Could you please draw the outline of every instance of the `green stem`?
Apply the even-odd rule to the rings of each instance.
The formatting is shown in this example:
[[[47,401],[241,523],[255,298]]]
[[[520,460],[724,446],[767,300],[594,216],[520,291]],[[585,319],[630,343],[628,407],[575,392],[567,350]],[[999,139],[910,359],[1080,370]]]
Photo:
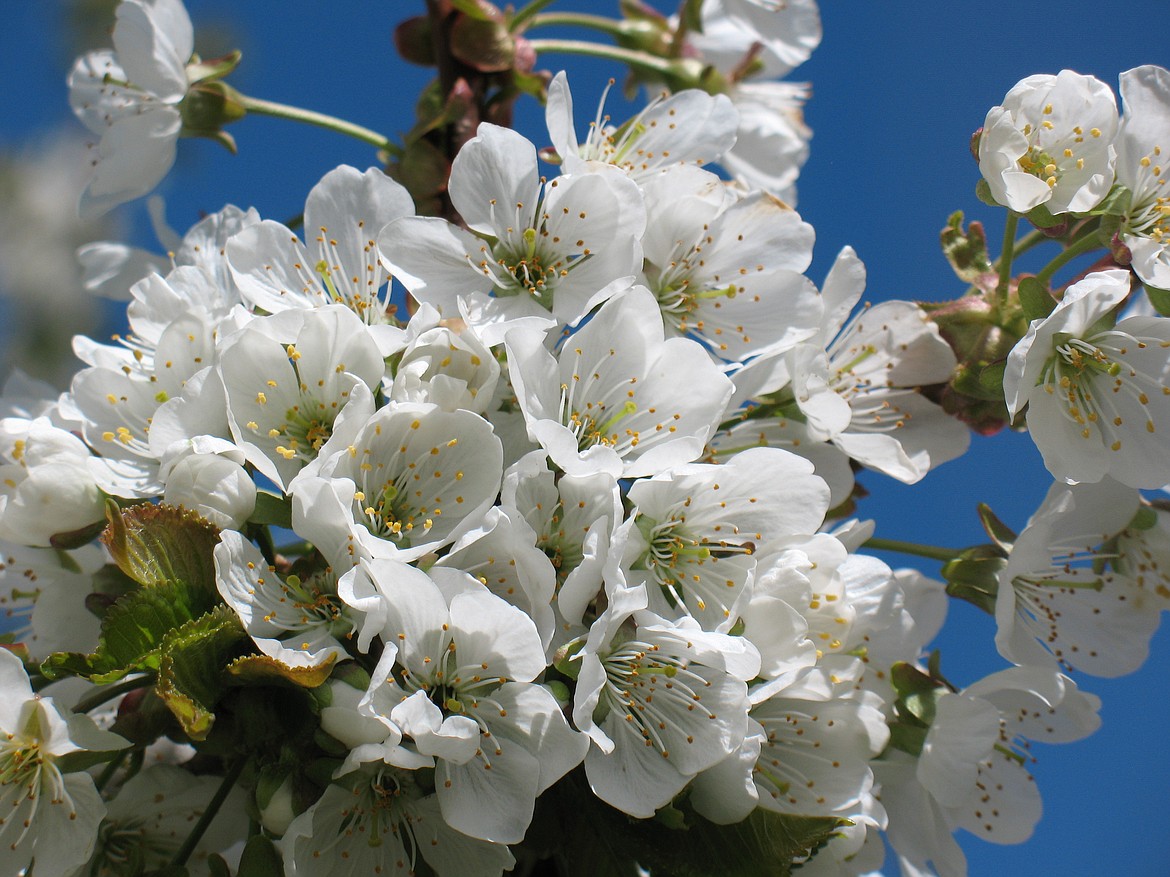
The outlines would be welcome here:
[[[530,20],[537,16],[540,11],[555,1],[553,0],[530,0],[532,1],[515,13],[508,25],[510,33],[518,33],[525,27]]]
[[[178,869],[183,867],[229,794],[241,774],[247,760],[241,757],[227,771],[220,786],[171,862],[171,868]]]
[[[326,114],[265,100],[239,95],[239,101],[248,112],[310,124],[352,137],[395,155],[401,155],[401,149],[384,135],[359,125]]]
[[[624,21],[609,18],[597,15],[567,11],[559,11],[533,15],[529,28],[548,26],[571,26],[589,29],[615,36],[620,36],[625,34],[628,28]]]
[[[1013,211],[1009,211],[1005,225],[1003,246],[999,262],[999,279],[996,291],[996,307],[1006,307],[1007,303],[1012,264],[1014,256],[1015,239],[1020,215]]]
[[[116,754],[106,765],[102,772],[95,782],[96,789],[100,792],[105,788],[113,777],[117,770],[124,762],[132,750],[130,749],[123,749]]]
[[[150,685],[154,681],[152,675],[143,675],[126,680],[114,685],[99,688],[80,699],[74,707],[74,712],[79,714],[88,712],[121,695]]]
[[[529,40],[529,46],[537,53],[559,53],[581,55],[612,60],[664,76],[671,76],[677,73],[676,63],[639,51],[575,40],[547,39]]]
[[[1082,255],[1100,247],[1100,242],[1095,229],[1069,245],[1036,275],[1036,279],[1046,286],[1048,286],[1055,272],[1068,263]]]
[[[947,562],[958,558],[961,554],[961,550],[943,548],[904,541],[872,537],[865,543],[863,547],[875,550],[890,551],[933,559],[943,562]]]

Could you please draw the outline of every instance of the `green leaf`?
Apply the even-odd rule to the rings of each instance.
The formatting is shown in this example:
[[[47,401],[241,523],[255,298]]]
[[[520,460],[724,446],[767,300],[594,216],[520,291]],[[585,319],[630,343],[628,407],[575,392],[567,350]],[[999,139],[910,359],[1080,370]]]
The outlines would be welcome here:
[[[261,835],[255,835],[248,840],[242,854],[237,877],[284,877],[284,871],[282,858],[271,840]]]
[[[214,721],[213,709],[224,689],[224,669],[250,640],[233,610],[225,606],[220,607],[170,633],[163,644],[156,692],[172,712],[186,733],[194,740],[205,739]]]
[[[580,769],[564,778],[538,800],[537,815],[524,843],[539,855],[555,857],[561,874],[567,877],[633,877],[641,867],[664,877],[785,877],[792,873],[792,862],[807,858],[847,822],[834,818],[781,815],[757,808],[745,821],[732,825],[717,825],[696,814],[685,800],[674,805],[670,825],[686,824],[685,828],[670,827],[657,819],[635,820],[603,803],[589,789]]]
[[[292,529],[292,505],[291,498],[272,494],[264,491],[257,491],[255,510],[248,519],[249,523],[261,525],[270,525],[285,529]]]
[[[206,861],[209,873],[209,877],[232,877],[229,867],[223,858],[217,854],[210,854]]]
[[[97,684],[113,682],[134,671],[157,670],[160,664],[162,645],[171,631],[200,617],[215,604],[211,593],[179,582],[171,582],[134,590],[118,599],[104,615],[98,648],[90,654],[59,652],[50,655],[41,665],[41,672],[52,680],[72,675],[84,677]]]
[[[178,582],[216,594],[213,550],[218,541],[219,529],[193,511],[166,505],[140,504],[121,511],[111,501],[107,506],[108,527],[102,538],[118,567],[137,583],[149,587]]]
[[[974,283],[984,276],[994,272],[988,251],[985,234],[981,223],[972,222],[965,231],[962,225],[964,216],[960,210],[949,216],[947,225],[940,234],[941,243],[944,254],[958,278],[967,283]]]
[[[1034,276],[1029,275],[1019,278],[1017,289],[1020,302],[1025,316],[1029,321],[1045,318],[1050,315],[1055,308],[1057,303],[1046,286]]]

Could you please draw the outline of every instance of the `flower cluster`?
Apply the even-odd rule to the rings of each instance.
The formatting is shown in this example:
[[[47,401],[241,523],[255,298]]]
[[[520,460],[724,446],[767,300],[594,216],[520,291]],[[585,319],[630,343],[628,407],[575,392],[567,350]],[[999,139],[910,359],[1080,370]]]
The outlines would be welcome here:
[[[77,337],[82,368],[59,398],[17,378],[0,397],[0,593],[17,628],[1,658],[4,862],[36,875],[187,873],[498,875],[523,861],[564,860],[591,837],[612,851],[612,870],[682,873],[724,838],[737,838],[757,862],[803,859],[810,874],[859,875],[880,867],[888,840],[905,874],[965,875],[957,828],[1003,844],[1027,839],[1041,812],[1029,768],[1031,742],[1072,742],[1096,730],[1099,704],[1070,674],[1121,675],[1139,666],[1170,595],[1170,514],[1138,493],[1170,482],[1170,321],[1145,309],[1117,316],[1140,282],[1158,307],[1166,261],[1160,137],[1166,132],[1166,71],[1147,67],[1122,75],[1123,119],[1104,85],[1073,73],[1027,78],[989,115],[977,148],[991,198],[1066,237],[1058,267],[1111,234],[1111,267],[1050,290],[1052,271],[1011,281],[1009,252],[997,275],[973,231],[943,233],[953,263],[976,266],[960,311],[981,313],[1014,342],[992,354],[959,344],[946,309],[893,300],[861,307],[866,268],[846,247],[819,288],[809,277],[814,231],[786,201],[807,147],[794,87],[751,78],[787,74],[821,38],[815,3],[717,0],[670,20],[643,13],[652,39],[670,41],[673,61],[624,52],[673,87],[621,125],[599,116],[580,137],[567,75],[547,77],[546,151],[519,132],[483,119],[454,155],[441,186],[410,175],[408,152],[436,148],[417,134],[386,171],[337,166],[311,189],[300,221],[285,224],[230,205],[202,220],[160,257],[102,244],[87,249],[92,287],[128,300],[128,330],[108,344]],[[178,0],[123,0],[111,52],[81,58],[70,82],[77,112],[103,138],[85,209],[101,209],[147,190],[170,166],[180,127],[207,134],[194,120],[239,57],[209,65],[192,56],[191,26]],[[977,365],[978,399],[1029,429],[1058,483],[1019,535],[982,508],[989,544],[943,554],[945,585],[862,552],[898,546],[848,516],[863,496],[853,478],[865,468],[912,485],[967,449],[972,411],[961,398]],[[539,9],[495,17],[484,3],[479,17],[451,8],[467,69],[529,84]],[[993,613],[1007,669],[959,688],[928,652],[952,595]],[[513,61],[474,51],[468,28]]]

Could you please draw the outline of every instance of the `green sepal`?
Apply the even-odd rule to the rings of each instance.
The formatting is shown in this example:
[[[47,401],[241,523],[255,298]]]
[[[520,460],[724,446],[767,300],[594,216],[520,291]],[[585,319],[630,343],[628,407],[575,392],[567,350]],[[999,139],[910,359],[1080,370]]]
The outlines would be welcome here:
[[[1096,216],[1110,216],[1123,217],[1129,214],[1132,208],[1133,192],[1122,184],[1115,183],[1104,200],[1091,210],[1087,215]]]
[[[499,9],[485,0],[450,0],[451,5],[457,10],[474,20],[502,20],[503,16]]]
[[[237,877],[284,877],[283,860],[272,841],[263,835],[257,834],[248,840],[241,856]]]
[[[983,529],[996,546],[1009,554],[1018,534],[999,519],[987,504],[980,503],[976,509]]]
[[[973,283],[985,276],[994,272],[988,251],[986,238],[982,224],[974,221],[964,230],[962,225],[964,217],[962,211],[957,211],[949,217],[947,226],[940,232],[940,240],[943,252],[957,277],[967,283]]]
[[[202,60],[197,57],[187,64],[186,71],[189,84],[195,84],[210,80],[220,79],[234,71],[242,59],[242,52],[236,50],[215,59]]]
[[[979,370],[977,380],[982,391],[981,398],[988,401],[995,401],[1003,399],[1003,383],[1006,370],[1006,361],[1001,360],[990,363]]]
[[[130,672],[155,670],[159,669],[165,640],[172,631],[198,618],[210,609],[214,602],[209,592],[179,582],[170,582],[137,589],[118,599],[104,615],[98,648],[91,654],[60,652],[49,655],[41,665],[41,672],[51,680],[71,676],[81,676],[96,684],[107,684],[118,680]]]
[[[1028,275],[1018,279],[1017,290],[1019,298],[1025,316],[1029,321],[1047,318],[1055,308],[1057,303],[1045,285],[1034,276]]]
[[[184,583],[194,588],[216,593],[213,551],[219,539],[219,529],[193,511],[163,504],[140,504],[121,511],[111,500],[106,505],[108,525],[102,539],[117,566],[133,580],[148,587],[171,583]]]
[[[317,758],[307,764],[304,769],[304,776],[323,788],[328,786],[332,781],[333,775],[344,763],[344,756],[349,753],[348,747],[342,746],[343,755],[335,758]]]
[[[76,750],[54,758],[54,766],[63,774],[87,770],[95,765],[104,764],[110,761],[112,756],[111,751]],[[119,749],[112,752],[117,753]]]
[[[1126,529],[1134,529],[1143,531],[1152,529],[1157,525],[1158,519],[1158,513],[1154,508],[1147,506],[1142,506],[1138,510],[1134,517]]]
[[[232,877],[230,869],[224,859],[218,854],[210,854],[206,860],[206,864],[208,868],[209,877]]]
[[[1057,216],[1051,213],[1045,203],[1041,203],[1022,215],[1037,228],[1046,229],[1053,228],[1068,223],[1069,219],[1067,216]]]
[[[976,184],[975,190],[975,194],[978,200],[989,206],[1003,208],[1004,206],[995,200],[989,184],[986,180],[981,178]]]
[[[106,526],[106,522],[102,520],[72,531],[53,534],[49,540],[50,546],[59,550],[75,549],[88,544],[100,535]]]
[[[1162,316],[1170,316],[1170,290],[1153,287],[1148,284],[1144,284],[1144,288],[1151,303],[1158,314]]]
[[[255,509],[248,519],[248,523],[260,525],[268,525],[286,529],[292,529],[292,503],[291,498],[262,491],[257,491]]]
[[[319,665],[294,667],[282,663],[266,655],[245,655],[232,662],[227,669],[230,674],[242,682],[251,684],[290,683],[299,687],[313,689],[328,681],[337,656],[331,656]]]
[[[904,752],[916,757],[920,755],[929,729],[901,722],[891,722],[890,727],[890,735],[888,747]]]
[[[163,645],[156,692],[172,712],[188,736],[197,741],[205,739],[215,719],[213,709],[224,689],[224,668],[250,640],[233,610],[225,606],[220,606],[201,617],[171,632]]]
[[[894,689],[901,699],[929,694],[939,687],[938,681],[908,662],[897,662],[890,669],[889,678]]]
[[[947,595],[966,601],[994,616],[999,584],[999,575],[1008,563],[1006,553],[1000,546],[988,544],[967,549],[957,558],[944,565],[941,572],[947,584]]]

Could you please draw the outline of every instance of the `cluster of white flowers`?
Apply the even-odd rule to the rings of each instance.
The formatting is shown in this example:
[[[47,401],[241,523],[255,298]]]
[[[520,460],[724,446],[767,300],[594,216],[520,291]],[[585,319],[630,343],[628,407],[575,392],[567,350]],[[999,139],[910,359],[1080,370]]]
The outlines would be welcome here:
[[[192,873],[247,841],[247,807],[292,877],[411,872],[421,860],[441,877],[499,874],[516,864],[511,846],[530,840],[542,796],[575,770],[604,805],[643,820],[682,800],[702,820],[732,825],[758,812],[825,819],[824,848],[805,866],[810,874],[861,875],[880,867],[888,839],[906,875],[964,875],[956,828],[1005,844],[1024,841],[1040,816],[1039,794],[1028,772],[1029,741],[1076,741],[1097,728],[1099,702],[1065,674],[1121,675],[1138,667],[1170,594],[1170,517],[1137,492],[1170,482],[1170,320],[1141,314],[1115,319],[1132,281],[1121,268],[1090,275],[1071,287],[1008,356],[1004,386],[1009,414],[1022,413],[1058,483],[1019,537],[989,526],[994,542],[977,560],[1010,668],[958,690],[925,654],[947,611],[942,584],[860,553],[873,524],[841,521],[862,466],[911,484],[967,449],[969,430],[920,390],[950,380],[957,355],[924,310],[905,300],[859,308],[866,270],[852,249],[842,251],[820,289],[807,277],[814,232],[778,194],[792,186],[808,135],[788,114],[793,149],[752,189],[777,95],[747,72],[785,73],[809,55],[821,35],[813,2],[706,2],[693,50],[743,65],[725,96],[690,90],[659,98],[624,126],[599,119],[579,138],[566,76],[551,80],[546,122],[561,172],[542,177],[535,143],[485,121],[452,162],[448,195],[463,224],[416,214],[409,192],[378,169],[333,169],[307,195],[302,231],[231,206],[192,227],[165,259],[107,246],[89,248],[92,286],[128,300],[129,331],[110,345],[79,337],[74,350],[86,365],[59,399],[16,379],[0,398],[0,589],[28,665],[106,685],[125,677],[171,708],[186,737],[127,694],[114,725],[135,747],[129,772],[116,757],[95,781],[86,770],[129,744],[85,715],[34,694],[19,660],[0,650],[3,857],[8,871],[55,877],[186,862]],[[1156,289],[1167,270],[1159,138],[1170,135],[1165,70],[1145,67],[1122,76],[1126,115],[1119,123],[1109,90],[1076,74],[1025,79],[988,118],[979,153],[994,195],[1013,210],[1089,213],[1119,180],[1133,195],[1119,233],[1139,278]],[[72,84],[79,115],[104,135],[89,205],[129,198],[118,170],[149,142],[151,180],[170,166],[191,53],[190,23],[178,2],[124,0],[112,54],[79,60]],[[246,759],[210,749],[212,779],[177,769],[191,750],[169,751],[141,769],[145,738],[167,734],[199,745],[239,691],[216,687],[229,660],[233,678],[275,680],[289,736],[320,753],[310,770],[279,753]],[[113,642],[119,616],[147,608],[183,631],[161,635],[145,620],[135,643]],[[125,534],[159,506],[182,507],[181,536]],[[213,680],[175,671],[198,640],[199,661],[219,660]],[[189,597],[202,562],[214,594]],[[190,837],[177,826],[230,807]],[[152,587],[181,596],[172,607],[139,595]],[[267,741],[261,715],[233,717]],[[705,169],[716,163],[740,178],[730,182]]]

